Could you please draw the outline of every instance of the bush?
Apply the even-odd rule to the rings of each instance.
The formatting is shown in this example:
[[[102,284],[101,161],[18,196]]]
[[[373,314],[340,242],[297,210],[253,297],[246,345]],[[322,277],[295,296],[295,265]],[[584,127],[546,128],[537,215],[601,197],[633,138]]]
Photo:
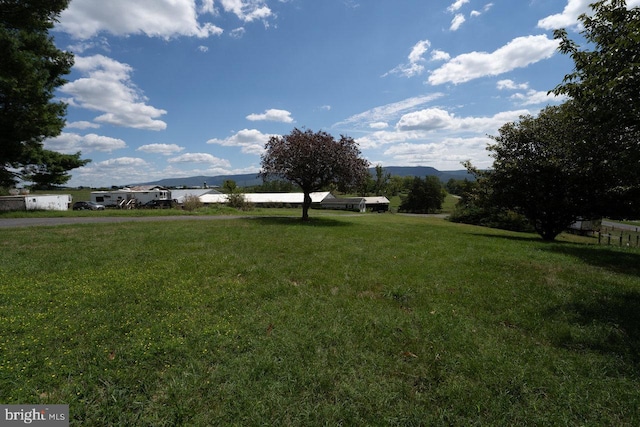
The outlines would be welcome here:
[[[535,231],[530,222],[522,215],[513,211],[509,210],[494,208],[487,208],[471,204],[466,204],[461,201],[456,206],[453,212],[448,218],[451,222],[462,223],[519,232],[531,232]]]
[[[228,194],[227,199],[227,205],[234,208],[244,211],[248,211],[254,208],[253,204],[249,202],[245,199],[244,195],[239,193],[231,193],[233,194]]]
[[[204,205],[197,196],[193,195],[188,195],[187,197],[186,195],[184,202],[182,206],[184,210],[191,211],[193,211],[200,208],[204,206]]]

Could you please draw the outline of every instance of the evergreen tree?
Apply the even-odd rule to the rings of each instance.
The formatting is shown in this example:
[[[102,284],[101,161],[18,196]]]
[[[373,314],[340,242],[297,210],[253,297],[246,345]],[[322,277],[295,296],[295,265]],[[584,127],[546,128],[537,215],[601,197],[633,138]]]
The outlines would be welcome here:
[[[11,186],[20,178],[25,179],[32,178],[41,179],[40,184],[65,182],[65,173],[60,174],[60,169],[69,170],[87,163],[75,155],[53,155],[44,151],[42,143],[45,139],[59,135],[65,124],[66,104],[54,100],[54,91],[66,82],[62,76],[68,74],[73,64],[73,55],[58,49],[49,33],[59,15],[68,6],[69,0],[0,0],[0,186]]]

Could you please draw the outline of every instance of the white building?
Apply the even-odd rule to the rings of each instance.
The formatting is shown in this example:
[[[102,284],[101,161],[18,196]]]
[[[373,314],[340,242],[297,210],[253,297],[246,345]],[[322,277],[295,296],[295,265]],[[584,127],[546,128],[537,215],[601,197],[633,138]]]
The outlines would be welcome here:
[[[247,202],[257,205],[280,205],[302,206],[304,199],[304,193],[245,193],[247,194],[242,194],[246,202]],[[205,204],[210,204],[227,203],[227,194],[206,194],[199,197],[200,201]],[[319,205],[323,200],[336,198],[329,192],[314,192],[310,194],[312,202],[312,205]]]

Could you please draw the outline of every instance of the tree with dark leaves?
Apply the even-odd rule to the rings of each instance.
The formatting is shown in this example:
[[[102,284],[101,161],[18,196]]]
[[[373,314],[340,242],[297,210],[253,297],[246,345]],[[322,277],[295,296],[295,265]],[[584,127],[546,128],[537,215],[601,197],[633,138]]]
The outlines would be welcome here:
[[[495,143],[488,147],[494,159],[492,169],[484,174],[491,189],[490,198],[495,206],[512,210],[525,216],[544,240],[552,240],[580,217],[589,217],[592,213],[592,191],[596,186],[591,176],[585,173],[589,162],[580,155],[581,147],[570,104],[556,107],[547,107],[536,117],[524,116],[517,122],[508,123],[501,127],[498,136],[494,136]]]
[[[419,177],[414,177],[413,181],[408,193],[404,198],[399,208],[400,211],[424,214],[437,212],[442,208],[442,204],[445,198],[445,191],[439,179],[435,176],[427,176],[424,180]]]
[[[362,184],[368,175],[368,161],[362,158],[357,143],[351,137],[342,136],[337,140],[331,135],[322,131],[316,132],[294,128],[289,135],[271,137],[265,146],[265,152],[261,158],[262,169],[260,173],[263,179],[276,178],[283,179],[298,185],[304,194],[302,217],[304,221],[308,220],[308,211],[311,205],[311,193],[322,189],[330,185],[336,185],[339,189],[344,191],[355,188]]]

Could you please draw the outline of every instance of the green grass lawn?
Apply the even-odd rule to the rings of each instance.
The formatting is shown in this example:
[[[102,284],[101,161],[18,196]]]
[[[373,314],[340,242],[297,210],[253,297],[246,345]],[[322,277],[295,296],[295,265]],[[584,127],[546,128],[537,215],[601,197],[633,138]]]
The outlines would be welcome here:
[[[294,218],[254,218],[237,220],[156,222],[3,229],[0,238],[0,403],[70,404],[71,425],[217,426],[221,425],[639,425],[640,419],[640,250],[598,246],[590,239],[567,236],[554,243],[545,243],[535,236],[449,223],[441,219],[387,214],[320,216],[313,210],[310,224]]]

